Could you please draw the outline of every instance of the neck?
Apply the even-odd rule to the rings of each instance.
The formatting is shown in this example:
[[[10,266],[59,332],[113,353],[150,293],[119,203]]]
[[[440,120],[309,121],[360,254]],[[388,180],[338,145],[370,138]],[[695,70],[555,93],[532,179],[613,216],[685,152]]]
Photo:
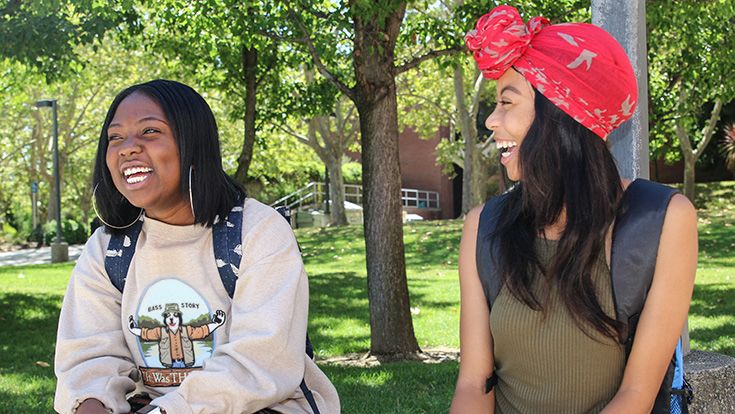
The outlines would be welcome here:
[[[194,224],[195,220],[191,206],[188,200],[181,202],[174,206],[163,211],[154,211],[146,210],[146,216],[171,225],[189,225]]]

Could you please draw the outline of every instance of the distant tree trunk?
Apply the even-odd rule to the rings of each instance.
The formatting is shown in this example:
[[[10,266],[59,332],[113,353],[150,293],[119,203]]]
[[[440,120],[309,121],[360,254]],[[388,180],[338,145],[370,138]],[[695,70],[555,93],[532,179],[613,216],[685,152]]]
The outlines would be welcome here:
[[[342,156],[332,156],[327,158],[330,182],[329,185],[330,198],[331,202],[330,209],[330,225],[335,226],[340,226],[347,225],[347,220],[345,208],[345,201],[344,180],[342,172]]]
[[[402,223],[402,208],[400,196],[401,180],[399,168],[397,106],[394,66],[394,55],[395,45],[405,11],[406,3],[400,3],[391,10],[383,11],[381,20],[377,12],[371,14],[354,12],[354,58],[353,62],[356,78],[355,101],[360,117],[363,171],[365,235],[371,332],[371,353],[375,355],[397,355],[414,353],[419,351],[412,324],[406,275]],[[349,2],[353,10],[363,7],[355,0]]]
[[[489,170],[481,151],[477,127],[477,115],[479,107],[479,93],[484,80],[480,75],[475,83],[471,103],[468,108],[464,85],[464,69],[460,63],[454,70],[454,85],[458,116],[460,124],[460,132],[464,142],[464,151],[462,201],[462,214],[466,213],[472,208],[482,203],[486,197],[487,188],[486,181]]]
[[[694,202],[696,177],[695,176],[696,163],[708,145],[714,133],[717,122],[719,119],[722,107],[722,100],[718,98],[716,100],[707,124],[702,131],[702,138],[698,146],[694,148],[690,139],[682,118],[677,118],[675,126],[675,130],[682,151],[684,162],[684,195]],[[687,92],[680,85],[679,105],[683,106],[687,98]]]
[[[255,140],[256,101],[258,53],[254,47],[243,47],[242,55],[243,73],[246,87],[245,96],[244,132],[242,149],[238,158],[238,163],[234,178],[237,182],[244,186],[248,177],[248,172],[252,159]]]

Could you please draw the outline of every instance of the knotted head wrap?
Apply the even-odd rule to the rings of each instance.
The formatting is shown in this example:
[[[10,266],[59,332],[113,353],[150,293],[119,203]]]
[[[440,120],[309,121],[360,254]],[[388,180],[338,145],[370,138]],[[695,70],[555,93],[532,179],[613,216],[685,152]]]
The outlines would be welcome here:
[[[638,97],[636,78],[628,58],[620,44],[608,33],[595,25],[580,23],[570,23],[550,25],[545,17],[533,17],[526,26],[515,8],[508,6],[499,6],[479,19],[475,29],[466,34],[465,41],[485,78],[498,79],[512,66],[542,94],[567,114],[605,140],[609,133],[632,116]]]

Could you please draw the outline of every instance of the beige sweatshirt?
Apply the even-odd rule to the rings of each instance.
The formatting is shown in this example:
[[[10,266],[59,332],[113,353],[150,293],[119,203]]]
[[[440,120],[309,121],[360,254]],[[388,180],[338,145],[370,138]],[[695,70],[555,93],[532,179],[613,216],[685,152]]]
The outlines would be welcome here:
[[[58,380],[54,405],[57,412],[70,413],[85,399],[96,397],[115,413],[129,412],[126,396],[144,391],[157,398],[152,402],[170,413],[251,413],[267,407],[283,413],[311,413],[299,386],[303,377],[323,414],[340,413],[339,399],[333,385],[305,353],[304,343],[308,314],[308,282],[295,238],[286,221],[274,210],[252,199],[244,202],[242,242],[243,255],[234,297],[230,299],[221,282],[213,254],[212,230],[199,225],[173,226],[146,217],[122,294],[115,289],[105,272],[104,261],[110,236],[99,229],[89,240],[73,271],[62,306],[56,345],[55,370]]]

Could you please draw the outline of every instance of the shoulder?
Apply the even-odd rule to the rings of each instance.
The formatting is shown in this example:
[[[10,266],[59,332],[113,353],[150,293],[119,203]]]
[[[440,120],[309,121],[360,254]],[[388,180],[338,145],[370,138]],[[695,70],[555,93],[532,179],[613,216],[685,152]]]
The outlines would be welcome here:
[[[693,238],[695,241],[697,237],[697,216],[695,207],[687,197],[681,194],[677,193],[671,199],[666,210],[661,237],[663,241],[669,238],[676,243],[681,242],[683,238]]]
[[[696,222],[697,218],[696,209],[690,200],[682,194],[678,193],[672,196],[667,209],[666,216],[666,221],[672,220],[683,224],[687,222]]]
[[[477,229],[479,223],[480,217],[484,209],[485,204],[474,207],[466,214],[464,221],[464,228],[471,227]]]
[[[246,198],[243,204],[243,240],[265,238],[271,242],[275,242],[288,243],[295,242],[295,237],[292,229],[284,217],[273,208],[252,198]]]
[[[103,262],[106,256],[105,254],[111,238],[111,235],[105,231],[104,226],[100,226],[90,237],[85,244],[79,259]]]

